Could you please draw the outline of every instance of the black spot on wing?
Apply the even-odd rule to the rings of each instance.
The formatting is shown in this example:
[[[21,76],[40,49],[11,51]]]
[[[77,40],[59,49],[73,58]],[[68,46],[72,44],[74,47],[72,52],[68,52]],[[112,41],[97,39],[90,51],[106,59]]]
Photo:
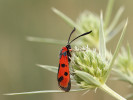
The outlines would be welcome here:
[[[58,77],[58,82],[60,82],[64,79],[62,75],[59,79]]]
[[[63,74],[66,76],[69,74],[66,72]]]
[[[65,64],[61,64],[62,67],[65,67]]]

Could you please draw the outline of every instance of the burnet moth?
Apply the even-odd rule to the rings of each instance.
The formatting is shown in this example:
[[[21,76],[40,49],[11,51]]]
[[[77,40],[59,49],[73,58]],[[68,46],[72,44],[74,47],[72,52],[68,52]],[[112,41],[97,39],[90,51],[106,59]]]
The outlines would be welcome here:
[[[71,35],[73,34],[76,29],[74,28],[70,34],[69,36],[67,45],[61,49],[59,56],[59,65],[57,77],[59,87],[66,92],[69,92],[71,88],[70,71],[69,73],[69,64],[71,60],[70,57],[71,57],[71,53],[70,53],[72,49],[71,48],[70,44],[75,40],[82,36],[86,35],[92,32],[92,31],[87,32],[78,36],[75,38],[70,42]]]

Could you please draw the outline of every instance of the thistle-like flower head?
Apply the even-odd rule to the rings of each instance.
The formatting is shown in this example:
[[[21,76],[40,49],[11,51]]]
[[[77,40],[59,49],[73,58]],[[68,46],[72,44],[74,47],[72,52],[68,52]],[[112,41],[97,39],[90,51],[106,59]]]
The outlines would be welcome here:
[[[98,46],[99,40],[99,31],[100,21],[98,20],[100,20],[99,16],[95,14],[88,11],[84,11],[79,17],[77,20],[77,22],[76,22],[79,27],[80,27],[83,32],[87,32],[91,30],[93,30],[91,36],[89,36],[89,35],[79,40],[83,42],[80,42],[84,44],[84,45],[89,43],[89,39],[87,38],[90,38],[96,41],[95,42]]]
[[[102,84],[104,84],[105,76],[108,69],[108,61],[107,61],[100,56],[96,51],[97,50],[92,50],[87,47],[80,48],[76,47],[75,46],[75,50],[73,54],[71,60],[72,58],[72,62],[71,65],[75,73],[74,76],[75,80],[76,80],[80,87],[85,88],[95,88]],[[87,82],[86,79],[84,81],[85,76],[87,78],[86,76],[88,76]]]
[[[126,50],[124,47],[123,47],[120,54],[119,55],[116,62],[116,69],[113,70],[116,71],[119,76],[118,79],[121,80],[128,82],[133,85],[133,57],[130,51],[129,45]]]

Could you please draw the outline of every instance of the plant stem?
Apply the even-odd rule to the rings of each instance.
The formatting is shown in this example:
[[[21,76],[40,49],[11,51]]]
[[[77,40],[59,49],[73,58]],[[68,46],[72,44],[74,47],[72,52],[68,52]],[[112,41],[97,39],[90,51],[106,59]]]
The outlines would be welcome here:
[[[112,96],[118,100],[127,100],[121,96],[110,88],[105,84],[104,84],[99,87],[99,88]]]

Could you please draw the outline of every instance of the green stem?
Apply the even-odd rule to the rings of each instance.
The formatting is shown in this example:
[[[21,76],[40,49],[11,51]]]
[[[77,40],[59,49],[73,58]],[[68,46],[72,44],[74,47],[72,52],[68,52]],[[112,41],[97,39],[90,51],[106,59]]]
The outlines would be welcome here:
[[[110,88],[105,84],[104,84],[99,87],[99,88],[112,96],[118,100],[127,100],[121,96]]]

